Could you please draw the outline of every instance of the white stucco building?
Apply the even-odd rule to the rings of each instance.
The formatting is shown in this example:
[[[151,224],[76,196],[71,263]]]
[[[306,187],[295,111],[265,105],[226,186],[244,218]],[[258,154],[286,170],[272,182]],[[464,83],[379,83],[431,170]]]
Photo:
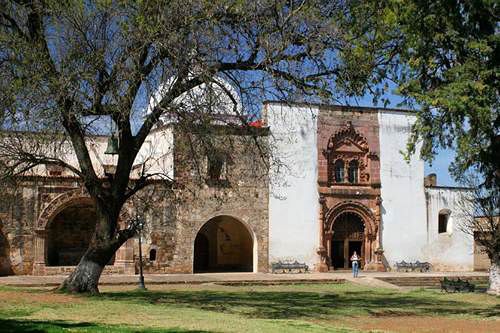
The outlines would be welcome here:
[[[276,103],[267,103],[264,108],[264,115],[271,132],[271,143],[275,157],[284,164],[276,164],[271,173],[269,208],[270,241],[269,248],[270,261],[291,260],[303,261],[321,271],[349,267],[349,257],[355,250],[362,255],[364,268],[374,270],[393,269],[396,262],[430,262],[434,270],[472,270],[474,266],[473,241],[471,236],[461,231],[460,197],[467,194],[467,189],[437,186],[435,174],[424,181],[424,161],[416,154],[407,162],[401,152],[405,150],[415,116],[413,112],[402,110],[316,105],[287,105]]]

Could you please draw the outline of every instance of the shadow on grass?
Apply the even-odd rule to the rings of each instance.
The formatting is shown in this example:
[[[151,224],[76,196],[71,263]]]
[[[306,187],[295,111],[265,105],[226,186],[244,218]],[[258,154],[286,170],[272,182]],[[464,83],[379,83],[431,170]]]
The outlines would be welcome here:
[[[164,329],[138,328],[116,325],[104,325],[93,323],[74,323],[63,321],[43,321],[14,319],[0,319],[0,332],[27,332],[32,333],[47,332],[54,333],[71,331],[72,332],[90,332],[131,333],[140,333],[144,332],[153,333],[207,333],[210,331],[187,330],[176,328]]]
[[[429,293],[418,294],[382,292],[374,290],[369,291],[329,293],[307,292],[234,292],[204,291],[181,291],[121,292],[104,293],[98,298],[117,301],[125,301],[144,304],[182,306],[195,309],[242,315],[252,318],[273,319],[291,319],[300,318],[319,319],[325,316],[358,316],[362,315],[383,316],[413,315],[418,316],[428,315],[433,316],[466,315],[473,315],[485,318],[500,316],[500,304],[493,306],[483,306],[476,304],[446,299],[440,299],[440,295],[433,295]]]

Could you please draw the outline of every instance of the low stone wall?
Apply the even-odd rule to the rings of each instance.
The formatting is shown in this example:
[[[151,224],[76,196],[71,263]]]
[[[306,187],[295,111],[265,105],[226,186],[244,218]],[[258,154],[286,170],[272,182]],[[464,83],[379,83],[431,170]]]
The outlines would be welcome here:
[[[38,275],[68,275],[77,267],[75,266],[46,266],[43,273]],[[105,266],[104,270],[102,274],[106,275],[109,274],[125,274],[124,267],[114,266]]]

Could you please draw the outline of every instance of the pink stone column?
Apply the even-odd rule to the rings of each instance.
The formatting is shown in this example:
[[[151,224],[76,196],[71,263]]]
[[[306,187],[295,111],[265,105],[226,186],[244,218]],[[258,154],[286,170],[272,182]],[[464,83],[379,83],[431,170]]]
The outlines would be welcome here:
[[[36,230],[34,237],[34,259],[33,270],[32,275],[45,275],[45,270],[46,262],[45,264],[46,250],[46,240],[47,234],[46,230]]]
[[[117,250],[114,265],[116,267],[122,267],[124,274],[135,274],[134,256],[134,252],[133,245],[134,239],[132,238],[128,240]]]
[[[324,212],[325,198],[320,196],[319,201],[319,220],[318,218],[319,226],[319,247],[317,252],[320,257],[320,261],[317,266],[317,270],[320,272],[328,272],[328,265],[326,261],[327,259],[327,251],[324,244],[325,243],[324,234]]]

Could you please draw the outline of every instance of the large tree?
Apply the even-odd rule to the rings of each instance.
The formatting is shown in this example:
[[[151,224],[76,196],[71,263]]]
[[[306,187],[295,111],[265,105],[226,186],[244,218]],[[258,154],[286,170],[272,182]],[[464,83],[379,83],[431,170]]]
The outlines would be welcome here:
[[[474,184],[479,187],[474,198],[477,202],[471,206],[480,207],[486,202],[498,204],[500,193],[500,114],[499,110],[500,92],[500,39],[499,28],[500,7],[497,1],[491,0],[462,1],[458,0],[440,0],[424,1],[420,0],[400,1],[385,1],[384,20],[384,31],[389,39],[397,40],[399,44],[398,50],[399,66],[392,68],[392,78],[398,86],[398,92],[405,98],[405,102],[417,107],[417,120],[413,128],[413,135],[408,145],[408,154],[416,153],[417,147],[421,147],[420,154],[425,160],[432,161],[439,149],[448,148],[455,151],[456,157],[450,169],[457,182],[466,181],[468,172],[474,172],[482,181]],[[491,227],[482,234],[489,234],[484,243],[491,261],[491,283],[497,294],[500,277],[500,235],[497,228]],[[473,228],[477,225],[470,222],[469,227]]]
[[[499,95],[500,35],[498,31],[498,22],[500,15],[500,7],[496,1],[485,0],[471,1],[449,0],[427,1],[417,0],[403,1],[386,1],[383,19],[387,38],[397,40],[399,44],[398,51],[399,64],[392,69],[392,79],[397,83],[397,91],[405,99],[404,103],[415,106],[418,110],[416,123],[413,129],[413,136],[409,143],[409,153],[415,153],[417,142],[422,141],[421,156],[431,162],[440,148],[450,148],[455,150],[456,158],[451,168],[452,173],[458,181],[469,170],[476,168],[484,177],[484,185],[491,187],[500,185],[500,143],[499,139],[500,129]]]
[[[0,0],[0,106],[3,130],[24,130],[36,133],[22,139],[7,133],[4,146],[10,159],[1,165],[6,175],[15,176],[45,163],[54,163],[69,169],[79,177],[95,203],[97,214],[96,228],[90,245],[75,270],[65,281],[61,288],[74,292],[98,292],[98,281],[104,266],[123,243],[135,233],[134,226],[120,229],[117,222],[124,203],[148,183],[145,175],[131,184],[129,177],[139,150],[154,127],[165,117],[176,122],[179,129],[188,131],[203,122],[210,123],[213,115],[206,110],[217,110],[218,98],[202,98],[200,103],[192,103],[200,94],[195,92],[188,103],[178,102],[198,86],[215,96],[226,95],[225,101],[232,101],[242,127],[248,123],[247,113],[256,113],[256,107],[263,98],[278,98],[284,100],[321,101],[362,94],[371,86],[377,85],[384,75],[383,68],[394,60],[394,42],[385,42],[378,30],[382,6],[361,1],[308,1],[286,0],[236,1],[213,0],[183,1]],[[92,163],[88,145],[91,134],[102,130],[103,118],[113,121],[120,142],[116,170],[113,177],[100,178]],[[71,151],[78,159],[78,166],[68,164],[57,152],[57,142],[71,142]],[[153,95],[152,103],[146,102],[145,112],[136,106],[143,100],[149,101]],[[238,100],[244,107],[238,109]],[[13,148],[16,140],[21,142]]]

